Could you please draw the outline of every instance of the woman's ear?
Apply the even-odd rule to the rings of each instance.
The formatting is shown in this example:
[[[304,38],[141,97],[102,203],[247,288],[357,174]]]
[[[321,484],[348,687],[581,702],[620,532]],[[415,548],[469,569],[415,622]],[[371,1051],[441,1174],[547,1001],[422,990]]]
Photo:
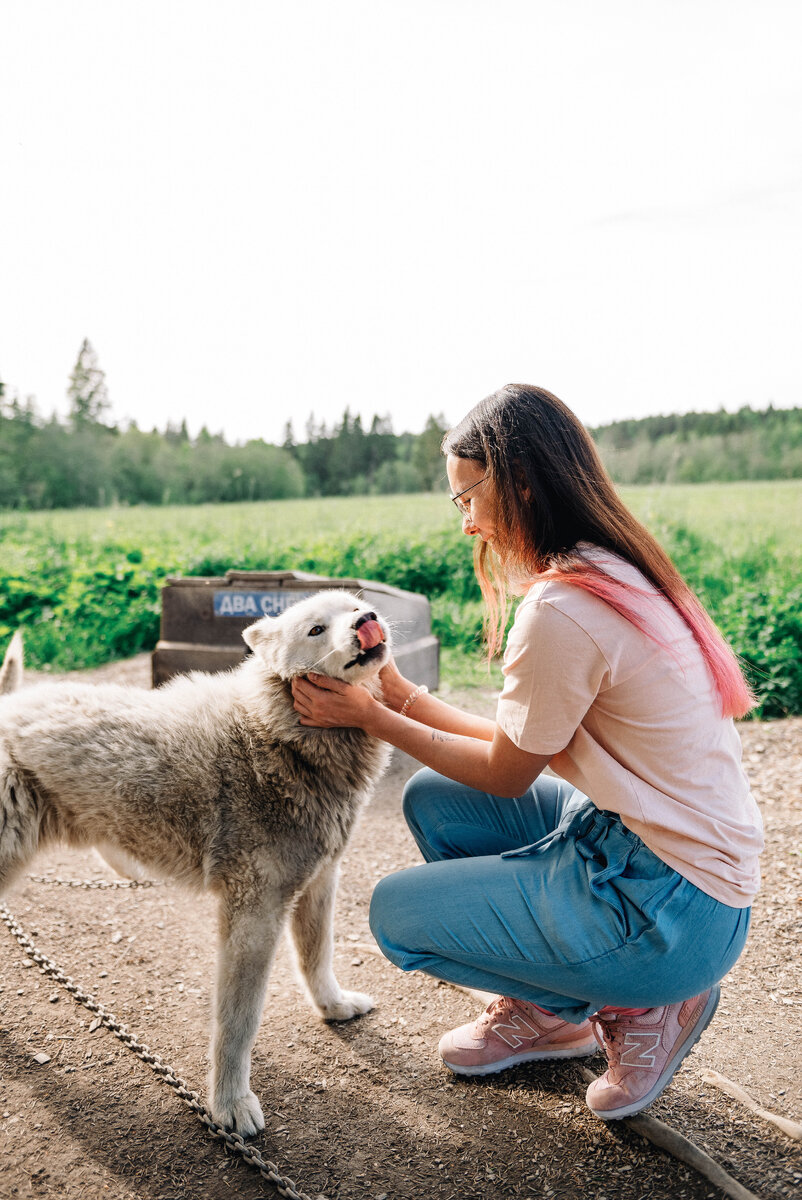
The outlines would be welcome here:
[[[532,498],[532,492],[520,461],[516,460],[513,464],[513,477],[518,491],[521,496],[529,502]]]

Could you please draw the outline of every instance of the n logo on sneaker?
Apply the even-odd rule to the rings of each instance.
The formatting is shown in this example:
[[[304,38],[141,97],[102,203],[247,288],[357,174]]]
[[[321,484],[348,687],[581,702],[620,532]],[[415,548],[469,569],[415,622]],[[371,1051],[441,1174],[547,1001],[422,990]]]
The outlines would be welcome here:
[[[620,1064],[632,1067],[645,1067],[650,1068],[655,1065],[656,1057],[655,1052],[661,1043],[661,1032],[646,1032],[642,1033],[628,1032],[623,1040],[628,1048],[620,1056]]]
[[[491,1027],[493,1032],[513,1049],[518,1049],[526,1040],[530,1041],[541,1036],[542,1031],[528,1022],[519,1014],[514,1014],[507,1023],[497,1023]]]

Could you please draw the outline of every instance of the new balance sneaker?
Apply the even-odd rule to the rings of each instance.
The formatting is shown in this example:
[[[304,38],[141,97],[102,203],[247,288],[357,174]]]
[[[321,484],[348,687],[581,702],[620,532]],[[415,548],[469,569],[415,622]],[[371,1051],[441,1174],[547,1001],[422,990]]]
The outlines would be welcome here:
[[[678,1067],[696,1043],[712,1018],[718,1004],[720,989],[717,985],[705,993],[683,1002],[649,1009],[639,1015],[618,1014],[606,1011],[591,1018],[598,1040],[605,1051],[609,1065],[606,1072],[589,1085],[586,1094],[587,1105],[600,1119],[611,1120],[633,1115],[652,1103],[668,1084]]]
[[[464,1075],[484,1075],[497,1072],[522,1062],[588,1056],[597,1052],[598,1047],[589,1022],[585,1021],[580,1025],[571,1024],[541,1010],[528,1002],[502,996],[491,1003],[479,1019],[444,1034],[439,1045],[439,1051],[445,1063],[454,1073]]]

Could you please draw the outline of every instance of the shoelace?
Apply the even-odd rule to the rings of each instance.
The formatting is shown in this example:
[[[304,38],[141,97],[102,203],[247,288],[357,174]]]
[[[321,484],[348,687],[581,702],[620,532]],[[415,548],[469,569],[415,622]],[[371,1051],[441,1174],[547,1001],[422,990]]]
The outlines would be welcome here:
[[[537,1031],[538,1036],[548,1035],[550,1028],[547,1018],[541,1021],[541,1015],[537,1010],[533,1011],[527,1003],[508,996],[500,996],[491,1003],[479,1019],[482,1027],[498,1022],[504,1023],[517,1017],[522,1018]]]
[[[623,1038],[624,1032],[618,1023],[622,1018],[610,1015],[603,1017],[595,1014],[589,1017],[596,1039],[605,1051],[608,1059],[609,1069],[617,1068],[623,1047]]]
[[[504,1021],[516,1015],[521,1015],[540,1030],[541,1027],[532,1014],[517,1001],[513,998],[502,995],[492,1002],[485,1011],[480,1020],[483,1024],[491,1024],[497,1021]]]
[[[483,1015],[488,1019],[495,1020],[501,1017],[505,1017],[513,1013],[515,1009],[515,1003],[511,998],[502,995],[490,1003]]]

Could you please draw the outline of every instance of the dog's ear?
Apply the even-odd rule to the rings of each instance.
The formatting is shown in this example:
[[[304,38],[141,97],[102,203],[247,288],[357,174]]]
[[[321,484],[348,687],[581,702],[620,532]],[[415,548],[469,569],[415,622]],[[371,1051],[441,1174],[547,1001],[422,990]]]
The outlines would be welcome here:
[[[18,629],[14,634],[7,649],[0,673],[0,695],[15,691],[21,686],[23,675],[23,645],[21,633]]]
[[[270,640],[274,632],[273,627],[275,622],[274,618],[267,617],[261,619],[242,631],[242,637],[248,647],[253,651]]]

